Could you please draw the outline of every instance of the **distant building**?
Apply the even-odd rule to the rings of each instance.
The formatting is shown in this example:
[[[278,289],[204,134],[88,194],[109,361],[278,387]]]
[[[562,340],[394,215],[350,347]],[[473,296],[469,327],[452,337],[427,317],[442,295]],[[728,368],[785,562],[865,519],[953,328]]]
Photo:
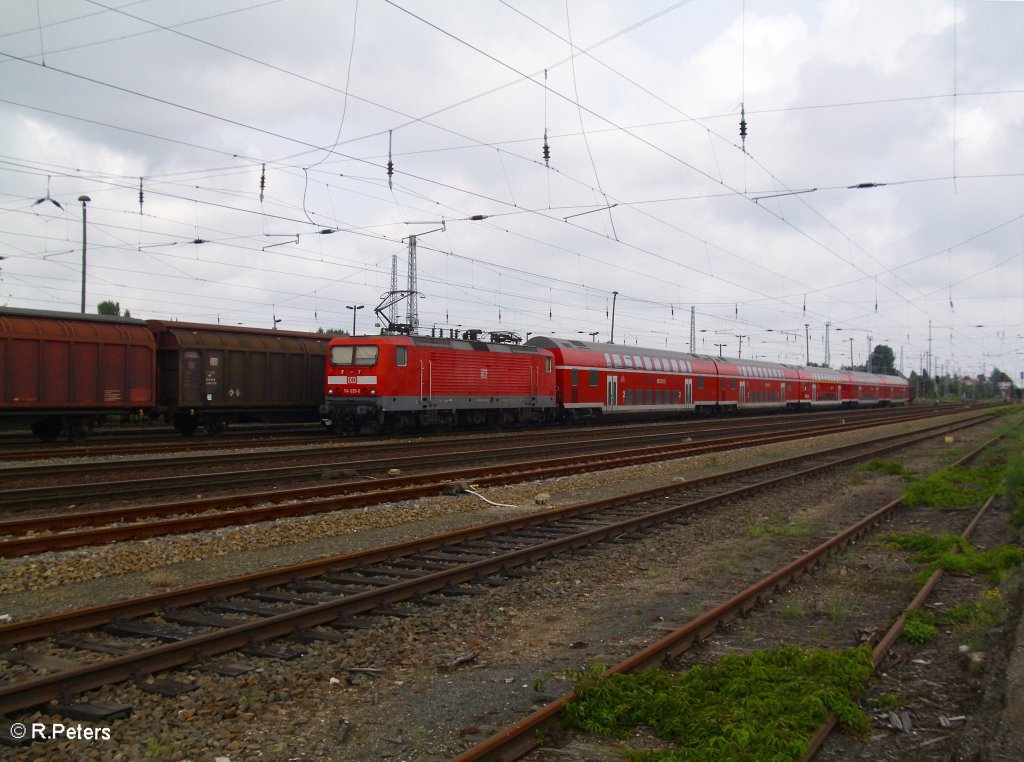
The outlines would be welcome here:
[[[1016,396],[1013,381],[1004,373],[1001,372],[996,382],[998,393],[1001,399],[1010,401],[1016,398]]]

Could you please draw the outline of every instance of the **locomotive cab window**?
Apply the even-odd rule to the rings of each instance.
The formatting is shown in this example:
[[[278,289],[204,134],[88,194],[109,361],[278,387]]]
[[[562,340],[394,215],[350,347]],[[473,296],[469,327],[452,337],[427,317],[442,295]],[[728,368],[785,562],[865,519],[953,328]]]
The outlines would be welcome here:
[[[407,367],[407,347],[398,346],[400,347],[396,347],[395,361],[397,367]]]
[[[378,356],[378,348],[374,346],[362,346],[341,345],[330,347],[330,363],[335,366],[371,366],[376,364]]]

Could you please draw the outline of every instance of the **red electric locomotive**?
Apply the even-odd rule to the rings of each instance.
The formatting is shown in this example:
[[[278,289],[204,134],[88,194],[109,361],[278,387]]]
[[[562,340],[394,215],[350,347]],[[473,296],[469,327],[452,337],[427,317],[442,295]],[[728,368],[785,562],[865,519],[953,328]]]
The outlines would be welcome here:
[[[490,425],[554,421],[556,409],[553,355],[534,346],[415,336],[366,336],[333,338],[328,347],[324,404],[320,408],[322,424],[336,433],[358,433],[364,431],[396,431],[423,426]]]

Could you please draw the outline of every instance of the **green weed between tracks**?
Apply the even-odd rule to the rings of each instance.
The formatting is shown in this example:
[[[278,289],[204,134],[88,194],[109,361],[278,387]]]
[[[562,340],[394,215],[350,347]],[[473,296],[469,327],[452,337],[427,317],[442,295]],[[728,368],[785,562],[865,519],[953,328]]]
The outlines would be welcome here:
[[[699,665],[679,675],[655,669],[632,675],[598,676],[595,670],[570,675],[576,682],[577,700],[564,708],[567,726],[589,733],[622,738],[628,736],[630,727],[649,726],[660,738],[675,745],[673,749],[630,753],[628,758],[647,762],[677,760],[780,760],[800,758],[806,751],[808,740],[834,710],[845,728],[861,737],[867,733],[869,720],[853,698],[863,690],[872,672],[871,650],[866,646],[841,651],[785,646],[744,655],[729,655],[712,666]]]
[[[634,727],[647,727],[674,748],[626,753],[629,759],[647,762],[681,760],[784,760],[803,757],[809,738],[834,710],[846,730],[864,737],[869,729],[869,719],[856,703],[872,673],[870,647],[864,646],[839,652],[790,646],[725,657],[714,665],[699,665],[681,674],[653,670],[633,675],[602,675],[600,666],[567,676],[576,682],[577,700],[567,705],[562,713],[567,727],[594,734],[626,739]],[[978,505],[1005,488],[1018,527],[1024,524],[1024,439],[1020,425],[1008,425],[1004,433],[1008,455],[1004,464],[977,468],[953,467],[909,485],[904,503],[948,508]],[[1007,546],[983,553],[956,538],[927,543],[906,541],[930,570],[941,566],[957,573],[987,573],[995,576],[1024,561],[1024,554],[1018,546]],[[986,593],[981,602],[947,611],[941,623],[986,623],[1003,610],[997,589]],[[935,636],[935,616],[913,612],[905,632],[922,643]],[[872,461],[864,469],[910,480],[914,474],[900,464]],[[759,535],[770,533],[765,527],[755,527]]]
[[[1002,574],[1024,562],[1024,549],[1014,544],[1002,545],[987,551],[980,551],[963,538],[956,535],[895,534],[884,536],[883,542],[892,547],[915,552],[910,560],[923,566],[917,577],[918,582],[923,582],[938,568],[950,573],[964,576],[987,575],[993,581],[998,581]]]
[[[943,611],[918,610],[908,613],[906,625],[900,639],[905,642],[919,645],[927,643],[937,636],[939,627],[953,627],[958,639],[970,641],[976,645],[979,650],[983,650],[985,635],[988,629],[1002,621],[1008,613],[1008,608],[999,589],[992,588],[985,591],[977,602],[964,603]]]
[[[1001,428],[1002,441],[993,456],[1000,462],[974,467],[952,466],[912,482],[900,500],[909,507],[928,506],[943,509],[955,509],[979,506],[991,496],[1005,495],[1010,504],[1014,526],[1024,526],[1024,428],[1020,425],[1020,409],[1011,409],[1004,415],[1015,414]],[[867,467],[873,470],[906,476],[907,472],[899,473],[897,464],[889,464],[873,460]]]

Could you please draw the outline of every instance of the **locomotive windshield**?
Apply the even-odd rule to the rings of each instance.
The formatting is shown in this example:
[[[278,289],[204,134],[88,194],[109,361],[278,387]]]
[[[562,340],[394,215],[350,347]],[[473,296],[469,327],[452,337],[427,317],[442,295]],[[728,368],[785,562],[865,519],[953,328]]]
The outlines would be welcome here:
[[[378,357],[378,347],[363,345],[335,345],[330,348],[330,364],[336,366],[371,366],[376,364]]]

